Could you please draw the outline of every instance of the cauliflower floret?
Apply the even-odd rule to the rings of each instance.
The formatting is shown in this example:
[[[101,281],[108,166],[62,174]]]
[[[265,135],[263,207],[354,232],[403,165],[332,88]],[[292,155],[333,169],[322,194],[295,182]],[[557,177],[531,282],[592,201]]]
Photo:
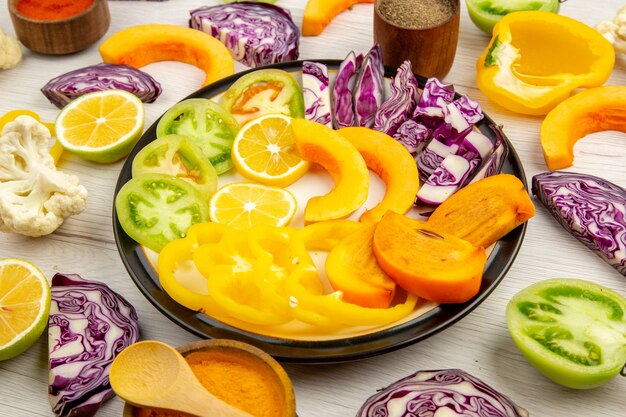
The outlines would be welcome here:
[[[5,35],[0,27],[0,69],[9,69],[15,67],[20,61],[22,57],[22,53],[21,48],[17,39],[11,36]]]
[[[48,150],[51,135],[46,127],[30,116],[18,116],[14,121],[6,124],[0,137],[0,232],[14,232],[33,237],[38,237],[52,233],[70,216],[80,213],[86,208],[87,191],[79,182],[78,177],[57,171],[54,161]]]
[[[601,22],[596,26],[596,30],[612,43],[616,51],[623,54],[626,54],[626,6],[623,6],[612,21],[605,21]]]

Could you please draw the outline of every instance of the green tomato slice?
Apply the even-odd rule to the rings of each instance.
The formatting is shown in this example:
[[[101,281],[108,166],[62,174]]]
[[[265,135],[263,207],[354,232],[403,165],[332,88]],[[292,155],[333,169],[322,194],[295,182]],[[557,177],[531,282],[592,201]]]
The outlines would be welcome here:
[[[196,143],[214,167],[218,175],[230,170],[233,166],[230,155],[232,146],[239,128],[238,124],[231,114],[218,104],[208,99],[200,98],[182,100],[169,109],[160,119],[157,126],[157,137],[175,134],[184,136]]]
[[[133,178],[120,189],[116,197],[115,206],[119,222],[126,233],[137,242],[159,253],[167,243],[173,240],[185,237],[187,230],[191,225],[209,220],[208,202],[196,187],[184,180],[165,174],[144,174]]]
[[[560,4],[559,0],[465,0],[470,18],[476,26],[491,36],[493,28],[498,21],[507,14],[518,11],[537,10],[547,11],[555,13],[559,13]]]
[[[622,370],[626,362],[626,298],[608,288],[588,281],[573,279],[551,279],[534,284],[515,295],[508,304],[506,316],[508,328],[515,343],[527,360],[547,377],[560,384],[571,388],[582,389],[592,388],[607,382]]]
[[[294,77],[286,71],[277,69],[265,69],[251,72],[240,77],[224,94],[220,100],[220,104],[232,114],[241,126],[248,121],[266,114],[284,114],[296,118],[304,118],[304,105],[302,89]]]
[[[148,173],[156,173],[167,174],[187,181],[196,186],[205,198],[209,199],[216,190],[218,181],[216,172],[213,166],[205,156],[200,147],[186,137],[178,135],[167,135],[156,139],[144,147],[135,157],[132,164],[132,177]]]

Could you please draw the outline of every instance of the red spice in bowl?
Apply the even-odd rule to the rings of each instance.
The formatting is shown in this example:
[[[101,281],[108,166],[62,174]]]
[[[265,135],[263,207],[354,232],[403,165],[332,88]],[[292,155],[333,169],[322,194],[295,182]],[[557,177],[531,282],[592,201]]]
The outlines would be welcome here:
[[[58,20],[68,18],[82,12],[91,6],[95,0],[20,0],[17,4],[17,10],[24,17],[35,20]]]

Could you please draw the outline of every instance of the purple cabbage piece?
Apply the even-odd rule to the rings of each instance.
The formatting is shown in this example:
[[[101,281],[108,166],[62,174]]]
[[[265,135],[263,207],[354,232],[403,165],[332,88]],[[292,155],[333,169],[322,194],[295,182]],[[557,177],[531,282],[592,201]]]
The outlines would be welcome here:
[[[421,371],[397,381],[368,398],[357,413],[356,417],[387,417],[430,416],[463,417],[529,417],[529,412],[513,403],[511,399],[495,390],[481,380],[461,370],[455,369],[445,370]]]
[[[466,120],[461,111],[451,102],[447,107],[447,112],[444,120],[445,122],[435,129],[432,133],[433,140],[438,140],[447,145],[460,144],[465,136],[472,130],[471,126]]]
[[[418,83],[412,71],[410,61],[404,61],[398,69],[396,75],[391,82],[392,95],[383,102],[376,113],[373,129],[383,132],[389,135],[394,136],[397,131],[408,119],[413,113],[415,109],[419,95],[419,90]]]
[[[475,101],[466,96],[462,96],[456,100],[452,103],[462,114],[467,122],[471,125],[475,124],[482,120],[484,116],[481,108],[478,102]]]
[[[86,280],[75,274],[57,274],[52,278],[51,289],[52,296],[49,319],[49,371],[50,375],[49,398],[54,413],[60,417],[92,417],[104,402],[114,396],[109,380],[109,370],[114,358],[126,347],[138,341],[139,337],[139,330],[136,311],[126,300],[103,283]]]
[[[335,80],[332,91],[332,104],[333,125],[335,129],[353,126],[355,123],[355,116],[352,95],[356,75],[363,60],[362,55],[356,56],[352,50],[340,65]]]
[[[305,109],[305,118],[332,128],[332,123],[330,93],[330,89],[327,68],[324,64],[307,61],[303,63],[302,81],[302,85]]]
[[[234,59],[247,66],[255,67],[298,59],[299,52],[299,43],[300,31],[292,19],[291,14],[288,10],[271,4],[244,1],[234,3],[211,6],[207,6],[190,11],[189,27],[205,32],[216,38],[226,46]]]
[[[447,145],[433,138],[418,156],[417,163],[420,180],[424,182],[432,175],[437,168],[449,154],[454,154],[459,146],[455,144]]]
[[[162,89],[160,85],[152,76],[138,69],[125,65],[117,65],[102,63],[74,70],[58,76],[52,79],[41,88],[41,92],[58,108],[62,108],[74,99],[87,93],[104,90],[119,89],[127,91],[134,94],[144,102],[154,102],[161,93]]]
[[[428,79],[420,96],[418,102],[418,107],[422,108],[433,107],[440,107],[442,108],[453,102],[455,91],[453,85],[448,85],[441,83],[438,79],[433,77]]]
[[[490,156],[484,160],[482,164],[478,169],[469,182],[469,184],[473,183],[487,177],[501,173],[505,161],[508,155],[508,145],[504,137],[502,130],[496,125],[490,125],[490,128],[496,133],[496,141],[494,145],[494,149]]]
[[[382,104],[384,99],[384,70],[380,45],[377,42],[371,49],[365,57],[355,82],[353,90],[353,96],[356,126],[371,127],[374,123],[376,113]]]
[[[415,121],[409,119],[400,126],[393,136],[393,138],[403,144],[414,157],[421,152],[427,144],[430,137],[430,130],[423,125]]]
[[[626,276],[626,190],[610,182],[595,176],[570,172],[557,171],[538,174],[532,178],[532,192],[548,209],[556,220],[571,234],[606,261],[620,273]]]
[[[458,190],[466,179],[471,174],[472,164],[468,160],[461,156],[453,154],[448,154],[441,163],[428,178],[419,190],[416,196],[416,204],[420,201],[426,204],[434,206],[441,204],[449,197]]]

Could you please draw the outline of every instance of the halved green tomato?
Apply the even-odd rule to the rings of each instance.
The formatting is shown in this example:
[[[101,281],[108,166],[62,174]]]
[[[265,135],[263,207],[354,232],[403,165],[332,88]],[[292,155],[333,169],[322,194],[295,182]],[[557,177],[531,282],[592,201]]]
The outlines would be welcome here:
[[[266,114],[284,114],[296,118],[304,118],[304,105],[302,89],[294,77],[286,71],[277,69],[265,69],[251,72],[239,78],[224,94],[220,100],[220,104],[233,115],[241,126],[248,121]]]
[[[125,232],[138,243],[158,252],[171,240],[185,237],[187,230],[191,225],[209,220],[208,202],[196,187],[184,180],[165,174],[144,174],[133,178],[120,189],[116,197],[115,205],[118,219]]]
[[[215,169],[205,156],[200,147],[184,136],[176,135],[167,135],[156,139],[143,148],[135,157],[132,164],[132,177],[148,173],[154,173],[167,174],[187,181],[196,186],[208,201],[216,190],[218,181]]]
[[[230,155],[233,142],[239,129],[239,125],[232,115],[217,103],[205,98],[195,98],[181,101],[169,109],[160,119],[157,126],[157,137],[173,134],[178,134],[184,136],[193,141],[200,147],[215,169],[218,175],[230,170],[233,166]]]
[[[509,330],[514,341],[527,360],[547,377],[560,384],[570,388],[583,389],[594,388],[607,382],[622,370],[626,362],[626,298],[607,288],[589,281],[573,279],[551,279],[531,285],[514,296],[508,304],[506,317]]]
[[[547,11],[555,13],[559,13],[560,4],[560,0],[466,0],[466,3],[469,15],[474,24],[489,35],[492,35],[492,29],[499,20],[507,14],[518,11],[539,10]]]

